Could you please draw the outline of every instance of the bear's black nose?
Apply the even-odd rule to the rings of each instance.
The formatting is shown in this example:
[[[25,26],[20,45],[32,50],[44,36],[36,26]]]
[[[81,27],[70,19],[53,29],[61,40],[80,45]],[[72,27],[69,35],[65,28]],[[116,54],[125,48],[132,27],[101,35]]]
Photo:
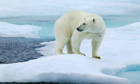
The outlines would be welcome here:
[[[76,29],[79,31],[79,28]]]
[[[77,30],[81,32],[82,31],[84,30],[77,28]]]

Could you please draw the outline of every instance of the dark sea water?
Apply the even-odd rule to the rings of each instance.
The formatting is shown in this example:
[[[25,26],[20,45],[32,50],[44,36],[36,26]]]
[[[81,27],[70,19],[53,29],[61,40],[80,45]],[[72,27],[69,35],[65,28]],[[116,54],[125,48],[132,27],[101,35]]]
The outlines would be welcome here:
[[[40,39],[34,39],[20,38],[16,37],[12,38],[4,37],[0,37],[0,62],[1,64],[5,63],[3,64],[8,63],[13,63],[27,61],[29,60],[38,58],[42,56],[40,53],[38,53],[36,49],[44,46],[42,45],[40,45],[40,43],[45,41],[49,41],[50,40]]]

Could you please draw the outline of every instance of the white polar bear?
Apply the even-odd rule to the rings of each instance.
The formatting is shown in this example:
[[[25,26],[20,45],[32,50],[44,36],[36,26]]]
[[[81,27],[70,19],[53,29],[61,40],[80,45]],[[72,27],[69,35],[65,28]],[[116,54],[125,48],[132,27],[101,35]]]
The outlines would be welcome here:
[[[80,52],[80,45],[83,39],[92,39],[92,57],[99,59],[101,59],[100,58],[97,53],[100,45],[102,41],[105,31],[106,26],[105,25],[104,20],[99,16],[95,14],[89,14],[85,12],[79,11],[71,11],[65,14],[56,21],[55,26],[55,31],[54,29],[56,41],[56,46],[55,53],[58,54],[63,54],[63,52],[62,52],[65,45],[67,45],[67,53],[72,54],[72,53],[76,54],[85,55],[85,54]]]

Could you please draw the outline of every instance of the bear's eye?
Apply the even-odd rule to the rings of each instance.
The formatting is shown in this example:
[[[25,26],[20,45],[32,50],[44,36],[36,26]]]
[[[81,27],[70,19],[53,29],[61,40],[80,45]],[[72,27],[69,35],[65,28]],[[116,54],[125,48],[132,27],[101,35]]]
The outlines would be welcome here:
[[[86,25],[86,23],[83,23],[83,25]]]

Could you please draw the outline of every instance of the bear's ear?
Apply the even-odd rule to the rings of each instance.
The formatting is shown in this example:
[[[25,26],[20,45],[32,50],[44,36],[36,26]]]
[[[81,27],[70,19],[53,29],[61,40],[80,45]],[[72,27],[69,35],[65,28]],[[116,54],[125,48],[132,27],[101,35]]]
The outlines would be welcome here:
[[[94,22],[95,22],[95,19],[91,20]]]

